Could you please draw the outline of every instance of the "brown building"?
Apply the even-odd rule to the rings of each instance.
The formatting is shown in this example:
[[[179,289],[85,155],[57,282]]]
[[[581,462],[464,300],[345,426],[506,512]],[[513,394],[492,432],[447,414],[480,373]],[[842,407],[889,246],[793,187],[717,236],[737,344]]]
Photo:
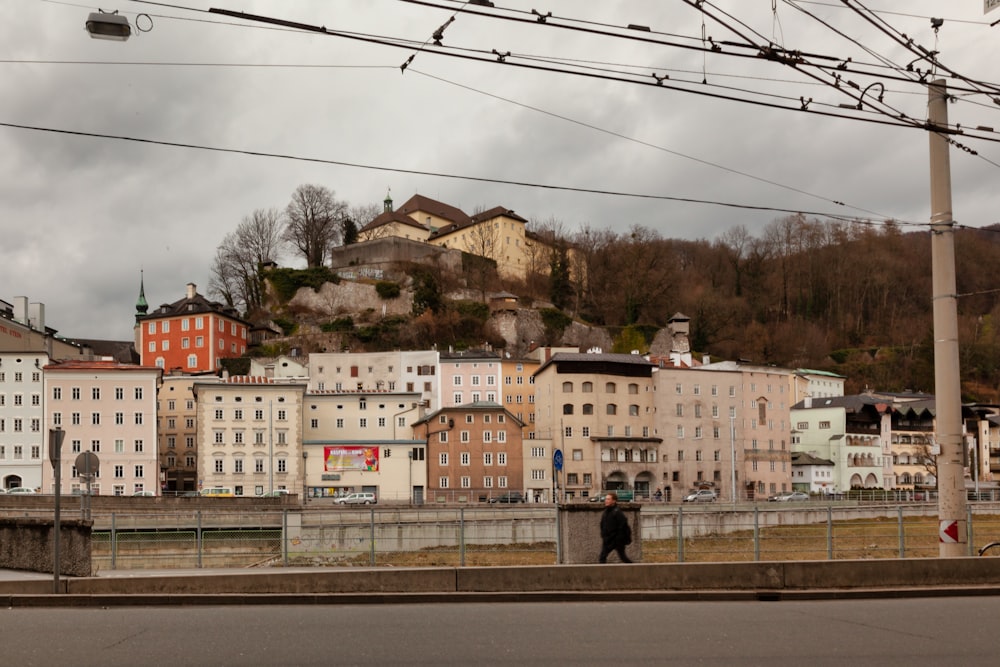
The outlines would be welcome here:
[[[497,402],[474,402],[437,411],[416,422],[413,427],[415,438],[425,438],[427,443],[427,478],[428,500],[433,503],[459,502],[468,503],[486,499],[513,491],[523,492],[522,422]]]

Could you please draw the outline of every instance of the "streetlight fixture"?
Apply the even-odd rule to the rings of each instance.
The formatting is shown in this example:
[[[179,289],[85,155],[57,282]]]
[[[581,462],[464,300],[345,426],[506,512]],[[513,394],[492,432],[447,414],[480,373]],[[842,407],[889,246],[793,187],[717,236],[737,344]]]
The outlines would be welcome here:
[[[117,10],[111,13],[102,11],[90,13],[86,25],[86,29],[92,38],[116,41],[126,41],[131,35],[132,30],[127,18],[118,14]]]

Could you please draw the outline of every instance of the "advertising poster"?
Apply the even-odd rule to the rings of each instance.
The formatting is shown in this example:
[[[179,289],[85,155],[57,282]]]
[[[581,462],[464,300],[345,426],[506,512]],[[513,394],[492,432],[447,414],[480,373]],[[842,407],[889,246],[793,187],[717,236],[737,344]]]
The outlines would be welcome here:
[[[378,447],[351,446],[330,446],[324,448],[324,471],[379,471]]]

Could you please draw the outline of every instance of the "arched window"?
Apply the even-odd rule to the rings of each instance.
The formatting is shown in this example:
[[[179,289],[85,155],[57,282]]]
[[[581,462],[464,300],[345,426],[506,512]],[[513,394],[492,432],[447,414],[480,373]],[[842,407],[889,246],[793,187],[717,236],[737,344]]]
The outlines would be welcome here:
[[[605,389],[606,393],[610,393],[612,394],[616,392],[616,384],[612,382],[607,382],[606,385]]]
[[[639,416],[639,406],[634,404],[630,405],[629,406],[629,415],[632,416]]]
[[[903,484],[910,484],[912,483],[912,479],[909,473],[903,473],[900,477],[900,483]]]
[[[573,391],[573,383],[571,382],[564,382],[562,385],[562,389],[563,393],[572,393]]]
[[[631,394],[638,394],[639,392],[639,388],[638,384],[634,383],[630,383],[628,386],[628,393]]]
[[[563,414],[566,415],[572,415],[574,411],[573,404],[569,403],[563,405]]]
[[[617,408],[616,404],[608,404],[606,408],[606,414],[609,415],[616,415],[617,413]]]
[[[583,404],[582,409],[582,415],[594,415],[593,404]]]
[[[584,393],[593,393],[593,382],[583,382],[582,384],[581,391]]]

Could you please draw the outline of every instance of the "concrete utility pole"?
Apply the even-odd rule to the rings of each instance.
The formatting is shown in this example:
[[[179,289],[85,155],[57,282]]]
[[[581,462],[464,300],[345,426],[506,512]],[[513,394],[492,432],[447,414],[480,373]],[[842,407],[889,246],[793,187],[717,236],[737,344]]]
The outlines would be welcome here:
[[[967,555],[966,495],[964,479],[960,381],[954,241],[954,222],[952,212],[949,143],[947,136],[947,85],[942,78],[930,83],[928,104],[931,210],[934,354],[936,418],[936,439],[940,449],[937,455],[937,471],[939,527],[939,556],[944,557],[958,557]]]

